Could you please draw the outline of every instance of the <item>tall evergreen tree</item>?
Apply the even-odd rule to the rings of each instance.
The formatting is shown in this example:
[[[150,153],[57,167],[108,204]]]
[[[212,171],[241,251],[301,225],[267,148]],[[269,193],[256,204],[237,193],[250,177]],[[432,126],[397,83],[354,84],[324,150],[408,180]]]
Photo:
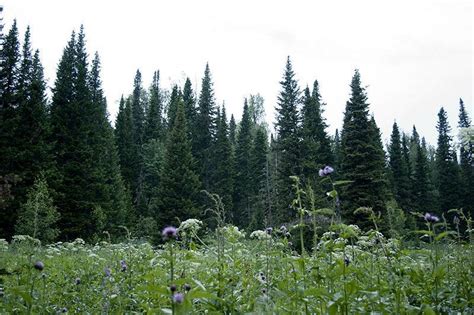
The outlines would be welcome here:
[[[131,103],[129,98],[125,101],[122,95],[119,105],[119,110],[116,118],[115,127],[115,139],[119,157],[121,173],[127,188],[131,190],[134,179],[134,175],[132,163],[133,159],[133,152],[132,120]]]
[[[190,137],[191,137],[195,134],[194,130],[194,126],[197,112],[196,111],[196,102],[194,92],[192,88],[191,80],[187,77],[183,88],[183,98],[185,113],[186,118],[188,122],[189,128],[188,127]]]
[[[234,200],[234,222],[240,226],[245,227],[250,223],[250,219],[252,215],[252,199],[251,201],[253,182],[252,184],[251,163],[252,137],[252,123],[248,106],[247,99],[245,99],[242,118],[240,125],[239,132],[237,136],[237,144],[235,154],[236,173],[234,191],[235,191]]]
[[[210,69],[207,63],[202,81],[201,91],[199,97],[195,129],[196,135],[194,139],[195,143],[193,145],[196,151],[195,151],[199,172],[204,189],[209,190],[211,187],[212,172],[214,168],[212,161],[212,147],[216,129],[216,114],[215,101]]]
[[[223,105],[218,124],[216,136],[216,142],[214,151],[214,155],[216,158],[216,170],[214,175],[213,184],[214,188],[213,192],[217,193],[222,198],[226,211],[229,215],[226,217],[232,217],[233,209],[233,200],[232,200],[234,188],[234,176],[233,172],[234,168],[234,164],[232,148],[229,138],[229,134],[225,107]]]
[[[196,200],[199,192],[200,184],[198,177],[194,170],[194,161],[191,150],[191,143],[187,136],[187,128],[183,100],[179,100],[174,124],[167,140],[163,174],[159,190],[160,202],[160,209],[158,215],[158,222],[160,226],[172,224],[177,224],[181,221],[190,218],[195,218],[199,216]]]
[[[174,85],[171,93],[168,107],[167,118],[167,125],[168,131],[172,130],[173,128],[173,124],[175,120],[178,106],[178,103],[183,100],[182,99],[181,91],[179,89],[177,85]]]
[[[461,182],[460,190],[461,194],[461,206],[474,217],[474,149],[474,145],[472,141],[466,146],[462,145],[460,147],[460,154]],[[465,108],[464,103],[462,99],[459,100],[459,113],[458,128],[471,128],[471,121]]]
[[[439,193],[439,198],[440,214],[443,213],[452,208],[457,208],[459,205],[459,176],[456,156],[451,144],[452,138],[450,134],[451,129],[448,123],[447,113],[442,106],[438,114],[438,121],[437,125],[438,137],[436,153],[437,186]]]
[[[332,165],[333,161],[330,140],[326,132],[327,125],[322,116],[322,106],[324,105],[321,101],[321,97],[319,93],[319,87],[317,79],[314,83],[312,94],[307,86],[304,92],[302,115],[302,142],[301,151],[302,175],[314,188],[317,178],[318,170],[326,165]]]
[[[268,171],[268,163],[267,159],[268,151],[268,137],[266,129],[262,126],[257,126],[255,136],[251,150],[250,162],[252,189],[252,201],[253,209],[250,220],[250,224],[252,230],[264,228],[264,222],[269,219],[267,217],[269,206],[268,185],[267,181]]]
[[[149,108],[146,119],[144,139],[146,142],[153,139],[163,140],[164,132],[162,116],[163,105],[162,102],[162,97],[159,84],[160,75],[160,71],[155,71],[153,75],[153,79],[152,83],[150,87],[150,91]]]
[[[368,226],[367,218],[360,214],[354,214],[353,211],[360,207],[372,207],[375,212],[380,212],[384,213],[384,196],[383,188],[384,180],[383,175],[385,162],[380,139],[380,135],[373,119],[369,119],[367,97],[365,90],[362,86],[359,71],[356,70],[352,79],[351,85],[351,96],[346,105],[344,116],[342,135],[342,143],[343,161],[342,159],[343,178],[353,181],[345,187],[342,195],[343,217],[351,222],[354,222],[363,226]]]
[[[229,125],[229,139],[233,148],[235,148],[236,144],[236,142],[237,136],[236,138],[237,132],[237,125],[234,117],[232,113],[231,115]]]
[[[334,159],[334,163],[335,173],[336,177],[340,177],[337,175],[340,174],[342,167],[342,155],[341,140],[340,136],[339,131],[337,128],[332,142],[332,152]]]
[[[106,111],[106,103],[103,94],[99,75],[100,63],[98,57],[93,60],[91,72],[88,69],[87,54],[85,46],[85,36],[82,26],[76,40],[74,33],[65,49],[58,68],[51,108],[52,137],[54,144],[55,160],[62,180],[55,187],[58,194],[56,204],[61,213],[60,225],[63,237],[68,239],[80,236],[89,237],[100,232],[97,222],[94,218],[103,218],[110,223],[109,227],[124,223],[124,214],[127,210],[126,199],[119,171],[117,155],[113,140],[113,132],[108,122]]]
[[[410,211],[410,199],[409,201],[410,179],[408,169],[407,161],[404,154],[404,147],[402,147],[402,142],[400,132],[395,121],[393,125],[390,143],[388,149],[390,173],[390,181],[393,194],[395,199],[400,207],[406,211]]]
[[[294,217],[293,209],[289,208],[294,197],[290,176],[300,175],[300,151],[299,120],[298,107],[300,103],[300,90],[297,83],[290,59],[288,57],[282,81],[280,81],[281,90],[278,99],[276,110],[276,120],[275,127],[278,134],[277,141],[279,154],[278,165],[278,197],[277,195],[278,210],[277,217],[280,222],[285,222]]]
[[[425,153],[421,145],[417,147],[416,162],[414,170],[414,178],[413,182],[415,202],[414,206],[414,210],[420,212],[425,212],[432,211],[429,192],[429,176],[428,161]]]

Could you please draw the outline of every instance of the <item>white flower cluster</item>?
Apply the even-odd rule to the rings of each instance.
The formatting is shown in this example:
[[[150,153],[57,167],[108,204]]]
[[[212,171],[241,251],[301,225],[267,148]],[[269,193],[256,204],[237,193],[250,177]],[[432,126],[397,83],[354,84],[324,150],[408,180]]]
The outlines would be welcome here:
[[[257,231],[253,231],[250,235],[250,238],[254,238],[259,240],[263,240],[271,238],[271,236],[265,231],[259,230],[255,230]]]
[[[241,231],[240,231],[238,227],[231,225],[227,225],[222,228],[222,231],[225,237],[226,238],[231,241],[236,241],[240,239],[245,237],[245,234]]]
[[[197,233],[201,228],[203,226],[203,222],[197,219],[190,218],[182,222],[181,223],[178,229],[179,233],[183,236],[190,234],[192,235]]]

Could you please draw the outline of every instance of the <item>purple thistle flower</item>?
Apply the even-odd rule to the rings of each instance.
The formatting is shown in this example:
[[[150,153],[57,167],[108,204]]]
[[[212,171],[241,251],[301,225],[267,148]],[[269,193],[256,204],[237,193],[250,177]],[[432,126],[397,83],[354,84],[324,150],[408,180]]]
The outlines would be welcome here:
[[[121,267],[121,271],[124,272],[127,270],[127,265],[125,261],[123,260],[121,260],[120,263]]]
[[[42,271],[44,269],[44,265],[43,262],[40,261],[36,261],[34,264],[34,268],[40,271]]]
[[[176,285],[175,284],[171,284],[173,285],[170,285],[170,290],[171,292],[175,292],[177,289]]]
[[[184,301],[184,295],[181,293],[177,293],[173,295],[173,302],[176,303],[180,304],[181,303]]]
[[[322,169],[320,169],[318,173],[320,177],[323,177],[329,175],[334,172],[334,168],[333,168],[330,166],[326,166]]]
[[[269,228],[265,228],[267,229],[265,230],[267,234],[271,235],[271,234],[273,230],[273,228],[271,227],[267,227]]]
[[[190,291],[191,290],[191,286],[188,284],[184,284],[184,290],[186,291]]]
[[[177,230],[176,228],[172,226],[168,226],[163,229],[162,234],[163,239],[165,240],[172,239],[170,238],[176,239],[177,235]]]
[[[106,277],[110,277],[111,275],[111,271],[107,266],[104,270],[104,272]]]
[[[425,213],[424,218],[427,222],[434,223],[438,222],[439,220],[440,219],[436,216],[429,213]]]

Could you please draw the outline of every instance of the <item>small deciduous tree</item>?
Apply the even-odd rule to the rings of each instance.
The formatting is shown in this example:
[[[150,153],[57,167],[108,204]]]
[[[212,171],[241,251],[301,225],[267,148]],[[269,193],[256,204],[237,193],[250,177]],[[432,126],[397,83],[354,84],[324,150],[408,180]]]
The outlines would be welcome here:
[[[50,242],[55,240],[59,233],[59,230],[54,226],[59,219],[59,213],[53,203],[53,199],[50,195],[49,189],[46,181],[41,174],[37,179],[27,195],[27,201],[22,205],[16,225],[15,230],[17,234],[29,235],[44,242]]]

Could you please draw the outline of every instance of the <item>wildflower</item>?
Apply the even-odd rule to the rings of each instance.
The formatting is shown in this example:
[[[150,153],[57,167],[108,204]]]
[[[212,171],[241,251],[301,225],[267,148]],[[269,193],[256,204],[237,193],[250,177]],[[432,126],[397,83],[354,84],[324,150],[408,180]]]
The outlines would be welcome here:
[[[271,227],[267,227],[269,228],[265,228],[267,229],[265,230],[267,234],[271,235],[271,234],[273,230],[273,228]]]
[[[44,269],[44,265],[43,262],[39,261],[37,261],[36,263],[35,261],[34,268],[40,271],[42,271]]]
[[[173,295],[173,302],[176,303],[180,304],[181,303],[184,301],[184,295],[181,293],[177,293]]]
[[[81,284],[81,279],[80,278],[76,278],[75,280],[75,284],[77,285]]]
[[[170,285],[170,290],[171,292],[175,292],[177,289],[176,285],[175,284],[171,284],[173,285]]]
[[[322,169],[320,169],[318,173],[320,177],[323,177],[328,175],[334,172],[334,169],[330,166],[326,166]]]
[[[120,263],[121,267],[121,271],[124,272],[127,270],[127,265],[125,261],[123,260],[121,260]]]
[[[111,271],[107,266],[104,270],[104,272],[106,277],[110,277],[111,275]]]
[[[174,240],[177,236],[177,230],[176,228],[172,226],[168,226],[163,229],[162,234],[163,239],[166,240],[173,238]]]
[[[436,216],[429,213],[425,213],[424,218],[427,222],[434,223],[438,222],[439,220],[440,219]]]
[[[188,284],[184,284],[184,286],[183,286],[185,291],[190,291],[191,290],[191,286]]]

